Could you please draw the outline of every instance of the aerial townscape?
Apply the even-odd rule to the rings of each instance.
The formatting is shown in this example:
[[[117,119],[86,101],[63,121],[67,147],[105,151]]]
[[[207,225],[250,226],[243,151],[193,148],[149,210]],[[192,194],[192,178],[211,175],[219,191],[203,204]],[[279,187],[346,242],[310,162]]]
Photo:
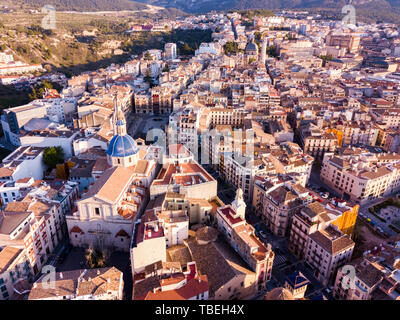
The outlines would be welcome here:
[[[96,10],[89,6],[75,12],[69,7],[54,16],[61,30],[39,25],[46,13],[37,8],[2,4],[0,12],[0,103],[1,110],[0,181],[0,300],[400,300],[400,23],[377,21],[336,19],[308,9],[250,10],[246,8],[190,13],[177,9],[127,1],[136,7]],[[74,29],[66,30],[67,23],[77,23]],[[131,18],[118,18],[119,11]]]

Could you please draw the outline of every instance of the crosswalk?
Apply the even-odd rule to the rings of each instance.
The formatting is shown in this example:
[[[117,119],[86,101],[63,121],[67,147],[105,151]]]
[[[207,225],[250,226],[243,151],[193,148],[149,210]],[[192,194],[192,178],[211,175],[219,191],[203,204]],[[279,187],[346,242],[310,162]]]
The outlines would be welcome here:
[[[287,258],[281,255],[277,254],[276,253],[274,260],[274,264],[272,265],[277,267],[282,266],[287,264],[285,263],[289,260]]]

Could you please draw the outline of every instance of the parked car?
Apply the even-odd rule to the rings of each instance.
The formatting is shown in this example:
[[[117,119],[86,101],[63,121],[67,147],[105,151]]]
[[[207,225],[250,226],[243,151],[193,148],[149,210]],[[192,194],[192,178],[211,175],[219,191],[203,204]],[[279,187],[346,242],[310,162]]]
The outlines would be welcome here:
[[[321,192],[321,197],[325,199],[327,199],[329,197],[329,193],[327,192]]]
[[[322,291],[326,294],[330,294],[332,291],[330,288],[326,288]]]
[[[259,233],[260,234],[262,238],[266,238],[268,236],[263,232],[265,231],[260,230]]]

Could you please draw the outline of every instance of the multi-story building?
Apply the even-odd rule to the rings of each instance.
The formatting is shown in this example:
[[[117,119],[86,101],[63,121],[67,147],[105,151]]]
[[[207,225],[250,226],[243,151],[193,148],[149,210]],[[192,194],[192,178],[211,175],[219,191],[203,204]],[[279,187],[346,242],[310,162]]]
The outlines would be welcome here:
[[[110,166],[82,196],[80,200],[76,202],[76,208],[66,217],[72,245],[85,247],[90,246],[105,248],[117,248],[121,250],[128,250],[131,239],[133,223],[144,210],[147,200],[147,191],[156,174],[156,164],[154,160],[146,160],[140,159],[146,156],[146,151],[139,148],[134,140],[127,134],[124,116],[115,101],[114,124],[114,136],[111,140],[106,152],[108,161]]]
[[[36,275],[42,267],[51,256],[58,243],[64,236],[66,232],[65,219],[61,209],[60,204],[55,201],[48,201],[33,197],[27,196],[22,201],[9,203],[1,215],[0,238],[0,244],[7,245],[23,249],[29,260],[29,267]]]
[[[146,267],[158,262],[166,262],[166,249],[167,245],[163,226],[161,221],[159,221],[157,215],[151,211],[146,211],[144,215],[134,224],[131,242],[130,245],[130,255],[132,275],[134,279],[141,278],[143,273],[146,271]]]
[[[338,268],[344,265],[350,260],[355,244],[351,239],[349,235],[354,227],[358,208],[339,207],[333,208],[328,202],[325,206],[318,202],[313,202],[305,206],[297,213],[293,217],[293,221],[291,227],[289,241],[289,250],[299,258],[305,260],[314,270],[315,275],[325,286],[332,282]]]
[[[254,228],[246,222],[245,217],[246,204],[243,199],[243,194],[240,188],[238,189],[235,200],[232,204],[218,208],[216,214],[216,221],[219,229],[224,235],[232,247],[238,252],[242,259],[248,263],[251,268],[256,274],[258,291],[265,288],[266,283],[271,279],[272,265],[273,265],[274,255],[270,245],[265,246],[254,234]]]
[[[173,60],[177,58],[177,47],[175,43],[166,43],[164,47],[165,56],[164,54],[165,59],[169,60]]]
[[[28,177],[32,177],[35,179],[42,179],[46,168],[45,164],[43,162],[43,157],[44,147],[35,147],[25,146],[18,148],[8,156],[2,160],[2,164],[0,166],[0,181],[4,182],[13,181],[17,181],[24,178]]]
[[[368,152],[357,150],[353,151],[350,149],[347,153],[340,155],[335,155],[331,153],[327,153],[324,158],[321,173],[321,181],[326,184],[344,197],[344,199],[349,199],[358,203],[363,204],[372,200],[392,193],[400,188],[400,156],[396,154],[386,154],[374,155]]]
[[[279,183],[271,188],[267,189],[267,184],[260,180],[256,180],[254,188],[262,189],[262,207],[256,207],[262,210],[259,214],[266,225],[275,235],[281,236],[285,236],[289,231],[293,215],[297,211],[310,201],[309,190],[298,184],[288,183]]]
[[[62,124],[66,119],[66,114],[69,114],[75,110],[77,102],[75,98],[59,98],[57,99],[48,99],[36,100],[26,105],[11,108],[4,110],[3,114],[1,117],[1,122],[6,141],[15,146],[20,146],[20,137],[21,131],[25,125],[35,118],[45,118]]]
[[[331,32],[327,35],[326,40],[326,45],[329,46],[339,46],[340,48],[344,48],[353,53],[357,51],[359,47],[360,41],[360,36],[356,34],[339,34]]]
[[[305,153],[307,153],[315,158],[315,159],[322,160],[325,153],[328,152],[334,152],[338,145],[338,141],[336,136],[332,133],[327,133],[311,123],[306,125],[299,128],[301,144]]]
[[[399,275],[400,277],[399,266],[400,262],[398,254],[399,250],[399,242],[395,240],[381,243],[380,246],[370,247],[370,250],[364,251],[363,256],[352,261],[346,266],[339,269],[337,274],[333,292],[336,299],[343,300],[400,300],[400,286]]]
[[[151,199],[158,195],[165,193],[178,193],[184,195],[189,198],[210,200],[216,197],[217,193],[217,181],[209,174],[195,161],[192,161],[187,163],[171,164],[164,164],[164,166],[157,177],[150,186],[150,195]]]
[[[169,269],[167,264],[161,266],[163,268],[156,271],[162,273],[154,276],[150,276],[144,279],[139,279],[135,281],[134,288],[134,293],[133,300],[208,300],[209,294],[209,283],[206,275],[199,275],[195,262],[188,262],[186,269],[188,270],[183,272],[179,263],[170,263]]]
[[[327,285],[333,281],[338,268],[346,264],[351,258],[355,244],[348,235],[345,235],[331,225],[326,228],[312,233],[309,237],[308,247],[306,250],[305,261],[314,268],[314,275],[325,285]]]
[[[21,279],[28,279],[31,275],[31,270],[28,258],[26,254],[26,251],[21,248],[14,247],[10,246],[6,246],[0,250],[0,300],[13,300],[19,298],[18,291],[15,290],[15,284]]]
[[[122,300],[124,287],[123,273],[115,267],[109,267],[107,268],[89,269],[57,272],[54,279],[49,280],[44,276],[34,283],[27,300]]]

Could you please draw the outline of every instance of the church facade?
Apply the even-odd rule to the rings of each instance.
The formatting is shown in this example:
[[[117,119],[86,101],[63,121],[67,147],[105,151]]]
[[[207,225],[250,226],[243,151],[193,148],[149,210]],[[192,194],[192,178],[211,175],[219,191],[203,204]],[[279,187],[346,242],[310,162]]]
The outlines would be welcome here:
[[[79,247],[91,247],[101,249],[106,249],[128,251],[132,235],[133,224],[143,212],[148,200],[148,189],[156,174],[158,164],[153,160],[145,160],[146,154],[146,146],[138,146],[133,138],[127,134],[125,118],[115,99],[113,120],[114,134],[108,146],[107,152],[108,163],[112,166],[104,172],[81,198],[76,203],[76,209],[66,217],[71,245]]]

